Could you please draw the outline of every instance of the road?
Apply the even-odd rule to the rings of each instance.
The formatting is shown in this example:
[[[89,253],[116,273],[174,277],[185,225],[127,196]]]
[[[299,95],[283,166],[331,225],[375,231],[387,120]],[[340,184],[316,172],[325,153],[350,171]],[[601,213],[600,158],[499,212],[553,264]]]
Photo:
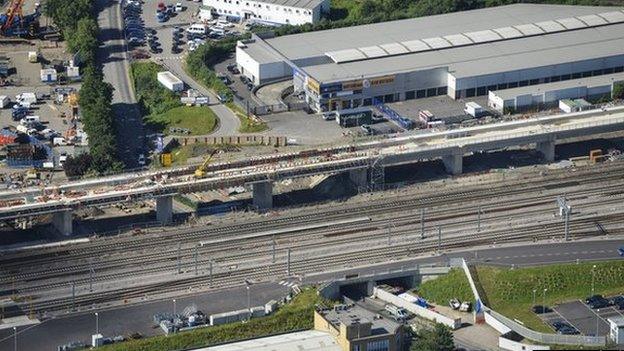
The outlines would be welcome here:
[[[119,2],[115,0],[98,0],[98,22],[100,29],[100,48],[98,54],[98,58],[102,67],[104,79],[114,87],[113,102],[113,109],[115,113],[115,118],[119,157],[128,169],[138,168],[138,155],[145,151],[145,137],[141,113],[136,101],[129,73],[130,64],[128,58],[127,48],[123,34],[123,21]]]
[[[182,60],[174,59],[170,59],[162,58],[161,64],[182,80],[190,87],[198,91],[202,94],[209,97],[209,101],[211,102],[210,109],[216,114],[219,119],[219,123],[216,130],[209,135],[218,136],[231,136],[240,134],[238,130],[240,126],[240,121],[238,118],[229,108],[222,104],[216,103],[218,100],[215,94],[197,82],[186,73],[183,67],[184,64]]]
[[[468,260],[508,266],[542,265],[563,262],[567,262],[618,259],[616,248],[624,243],[624,239],[611,239],[605,240],[579,241],[564,243],[517,244],[510,246],[492,248],[488,247],[452,252],[442,256],[431,256],[378,265],[355,268],[347,270],[309,275],[303,278],[303,284],[316,284],[355,273],[363,274],[390,269],[397,269],[418,264],[446,264],[450,258],[463,257]],[[35,326],[18,328],[18,350],[56,350],[56,346],[72,340],[88,341],[95,328],[95,318],[92,312],[50,320]],[[138,331],[146,335],[157,335],[162,334],[160,330],[151,327],[151,316],[157,312],[172,312],[173,302],[168,299],[145,304],[113,309],[99,312],[99,328],[107,337],[123,333]],[[207,293],[176,299],[176,310],[180,311],[189,305],[195,304],[198,309],[208,314],[246,308],[246,292],[244,286]],[[252,286],[250,296],[252,305],[260,305],[271,299],[278,299],[289,290],[284,281],[259,283]],[[0,351],[13,351],[13,331],[0,329]]]

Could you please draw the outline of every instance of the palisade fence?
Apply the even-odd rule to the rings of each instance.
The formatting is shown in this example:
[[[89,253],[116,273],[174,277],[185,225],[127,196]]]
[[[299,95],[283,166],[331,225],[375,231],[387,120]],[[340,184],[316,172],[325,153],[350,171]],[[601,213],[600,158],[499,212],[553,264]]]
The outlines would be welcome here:
[[[464,259],[462,259],[462,267],[469,281],[470,286],[476,300],[480,302],[482,305],[486,323],[491,326],[502,334],[513,331],[522,336],[533,341],[546,344],[570,345],[598,347],[605,346],[607,341],[605,336],[564,335],[543,333],[532,330],[498,313],[485,305],[479,293],[479,288],[473,279],[470,268]]]

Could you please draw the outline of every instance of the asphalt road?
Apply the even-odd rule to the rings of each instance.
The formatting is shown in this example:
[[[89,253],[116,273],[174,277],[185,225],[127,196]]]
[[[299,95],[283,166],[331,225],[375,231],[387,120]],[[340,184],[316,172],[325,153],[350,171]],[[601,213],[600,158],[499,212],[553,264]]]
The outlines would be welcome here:
[[[525,265],[548,264],[560,262],[573,262],[577,259],[582,261],[591,260],[619,259],[616,249],[624,243],[624,239],[610,240],[582,241],[566,243],[547,243],[543,242],[533,245],[517,245],[506,247],[487,247],[458,252],[449,253],[445,255],[411,259],[366,267],[355,267],[347,270],[303,276],[303,284],[315,284],[355,273],[363,274],[429,263],[445,264],[452,257],[463,257],[468,260],[485,262],[492,264],[521,266]],[[18,328],[18,350],[56,350],[56,346],[74,340],[88,341],[95,328],[95,318],[92,313],[88,313],[50,320],[35,326]],[[147,335],[161,334],[160,330],[152,328],[151,323],[152,315],[157,312],[170,312],[174,309],[172,301],[168,299],[140,305],[118,308],[99,312],[100,317],[99,322],[100,330],[107,336],[137,331]],[[181,311],[188,305],[195,304],[198,309],[208,314],[246,308],[246,289],[242,286],[236,288],[186,297],[177,297],[176,310]],[[284,281],[275,281],[254,284],[250,291],[251,305],[260,305],[271,299],[279,299],[289,290]],[[13,350],[12,330],[0,330],[0,351]]]
[[[99,62],[102,66],[105,81],[109,82],[114,87],[113,102],[113,109],[115,113],[115,117],[119,157],[125,164],[128,169],[138,168],[138,155],[145,151],[145,138],[142,119],[139,108],[137,104],[129,74],[130,65],[123,32],[123,21],[119,2],[115,0],[98,0],[98,22],[100,29],[100,48],[98,54]]]

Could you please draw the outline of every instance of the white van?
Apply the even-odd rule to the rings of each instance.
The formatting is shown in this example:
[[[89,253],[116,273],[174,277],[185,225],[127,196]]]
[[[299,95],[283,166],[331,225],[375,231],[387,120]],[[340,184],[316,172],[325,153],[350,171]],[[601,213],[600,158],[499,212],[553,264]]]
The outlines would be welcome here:
[[[400,321],[404,321],[408,318],[408,314],[406,310],[402,308],[398,307],[394,305],[385,305],[385,310],[390,313],[395,320]]]
[[[206,34],[206,29],[204,25],[202,24],[194,24],[192,25],[186,29],[187,32],[193,34]]]
[[[224,36],[225,34],[225,30],[221,28],[215,27],[211,27],[210,30],[210,34],[214,36],[215,35],[220,36]]]

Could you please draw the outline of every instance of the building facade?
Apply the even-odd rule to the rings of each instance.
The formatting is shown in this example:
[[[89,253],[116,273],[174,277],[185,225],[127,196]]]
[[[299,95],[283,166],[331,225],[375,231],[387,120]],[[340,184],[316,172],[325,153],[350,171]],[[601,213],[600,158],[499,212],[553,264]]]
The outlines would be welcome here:
[[[621,72],[624,68],[624,11],[619,8],[557,5],[516,4],[449,14],[277,37],[255,36],[250,40],[238,43],[237,62],[242,72],[258,84],[292,77],[295,92],[305,92],[306,100],[312,108],[320,112],[442,95],[457,99],[488,95],[492,91],[539,85],[585,77],[593,77]]]
[[[204,7],[210,8],[213,16],[222,16],[255,22],[263,24],[276,25],[282,25],[286,24],[295,25],[300,25],[308,23],[317,23],[321,18],[322,14],[328,12],[330,4],[329,0],[269,0],[265,1],[249,0],[203,0]]]
[[[401,325],[391,320],[375,316],[375,314],[357,306],[338,305],[331,309],[320,309],[314,312],[314,330],[327,332],[334,337],[337,343],[343,351],[396,351],[401,350],[403,335],[403,331]]]

